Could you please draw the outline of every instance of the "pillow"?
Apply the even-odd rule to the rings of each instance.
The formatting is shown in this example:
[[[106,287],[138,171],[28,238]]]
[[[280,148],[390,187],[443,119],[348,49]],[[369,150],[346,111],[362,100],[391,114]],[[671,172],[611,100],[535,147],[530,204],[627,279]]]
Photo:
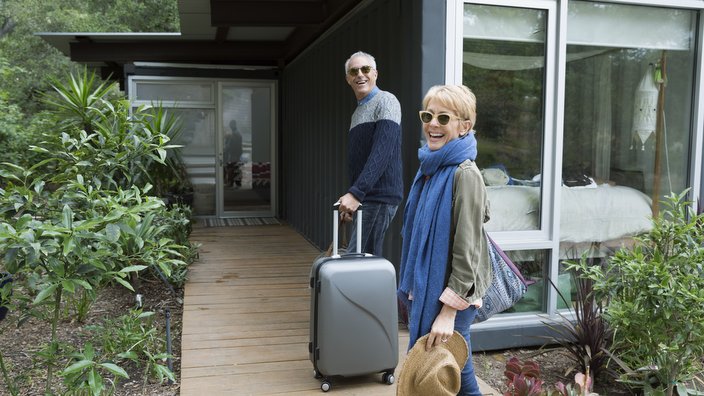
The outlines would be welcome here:
[[[485,185],[490,186],[506,185],[509,184],[510,179],[507,173],[501,169],[497,168],[486,168],[481,170]]]

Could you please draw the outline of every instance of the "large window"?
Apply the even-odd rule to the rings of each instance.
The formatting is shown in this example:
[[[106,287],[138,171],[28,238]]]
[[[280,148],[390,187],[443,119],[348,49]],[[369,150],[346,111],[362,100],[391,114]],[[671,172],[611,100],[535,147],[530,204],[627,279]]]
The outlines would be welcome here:
[[[540,228],[540,202],[542,163],[544,88],[544,69],[546,29],[546,12],[542,10],[466,4],[464,10],[463,57],[462,80],[477,96],[477,122],[475,127],[479,150],[477,163],[483,173],[492,205],[491,218],[486,227],[490,231],[534,230]]]
[[[491,205],[491,219],[485,226],[491,232],[510,232],[510,239],[518,247],[509,252],[528,276],[537,280],[526,299],[515,308],[519,311],[543,311],[548,309],[546,295],[557,295],[541,280],[548,275],[563,292],[570,289],[570,274],[565,274],[560,262],[585,256],[598,262],[619,248],[632,246],[635,236],[648,231],[664,195],[685,190],[691,183],[693,127],[695,116],[697,10],[656,6],[645,0],[642,5],[616,3],[610,1],[482,0],[462,2],[461,28],[447,30],[461,36],[461,50],[449,57],[462,65],[449,77],[470,87],[477,94],[478,165],[483,174]],[[553,69],[553,50],[560,54],[558,70]],[[447,45],[451,52],[459,44],[450,38]],[[553,307],[563,307],[556,297],[551,299]]]
[[[651,227],[650,216],[657,212],[660,199],[671,192],[681,192],[687,187],[690,151],[694,66],[695,12],[686,10],[578,1],[571,1],[568,8],[567,43],[562,171],[565,186],[562,191],[563,212],[568,209],[573,218],[561,220],[560,236],[562,256],[577,258],[590,249],[590,255],[606,254],[613,249],[628,243],[631,236],[647,231]]]

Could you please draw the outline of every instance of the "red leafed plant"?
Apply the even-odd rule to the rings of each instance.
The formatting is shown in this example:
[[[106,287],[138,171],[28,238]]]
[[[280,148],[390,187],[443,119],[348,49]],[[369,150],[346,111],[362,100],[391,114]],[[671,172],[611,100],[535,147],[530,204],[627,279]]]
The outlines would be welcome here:
[[[504,392],[504,396],[537,396],[543,393],[543,382],[540,378],[540,369],[537,363],[533,361],[522,362],[516,357],[512,357],[506,364],[504,374],[507,378],[506,383],[508,390]]]

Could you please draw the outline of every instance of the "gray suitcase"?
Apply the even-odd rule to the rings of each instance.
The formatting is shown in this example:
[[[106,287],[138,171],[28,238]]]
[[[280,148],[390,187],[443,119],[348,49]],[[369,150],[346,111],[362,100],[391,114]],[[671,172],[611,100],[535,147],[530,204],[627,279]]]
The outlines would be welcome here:
[[[361,253],[361,209],[358,214],[357,253],[338,254],[338,212],[335,206],[333,213],[333,247],[332,256],[318,258],[313,265],[310,278],[311,294],[309,355],[314,367],[315,376],[322,380],[321,388],[325,393],[332,388],[332,377],[339,376],[347,377],[383,372],[382,381],[389,385],[395,383],[394,372],[398,362],[398,321],[395,268],[390,262],[382,257]]]

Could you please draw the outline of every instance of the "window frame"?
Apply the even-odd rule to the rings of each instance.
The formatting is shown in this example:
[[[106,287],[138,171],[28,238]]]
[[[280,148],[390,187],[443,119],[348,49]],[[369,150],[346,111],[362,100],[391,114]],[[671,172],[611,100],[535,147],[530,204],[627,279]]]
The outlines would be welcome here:
[[[457,1],[447,9],[447,56],[445,81],[450,84],[462,84],[463,11],[465,4],[497,6],[515,8],[534,9],[545,11],[547,15],[546,24],[547,29],[545,46],[546,50],[544,84],[543,110],[544,114],[541,168],[541,177],[543,181],[541,192],[540,228],[536,230],[493,232],[492,236],[507,250],[527,249],[556,249],[554,241],[559,227],[558,220],[551,209],[559,202],[559,188],[560,182],[556,177],[554,170],[559,169],[562,149],[557,133],[561,133],[562,127],[554,115],[561,112],[556,111],[558,104],[558,90],[565,90],[557,85],[559,69],[557,39],[557,7],[555,1],[545,0],[526,0],[517,5],[512,0],[482,0],[478,1]]]

